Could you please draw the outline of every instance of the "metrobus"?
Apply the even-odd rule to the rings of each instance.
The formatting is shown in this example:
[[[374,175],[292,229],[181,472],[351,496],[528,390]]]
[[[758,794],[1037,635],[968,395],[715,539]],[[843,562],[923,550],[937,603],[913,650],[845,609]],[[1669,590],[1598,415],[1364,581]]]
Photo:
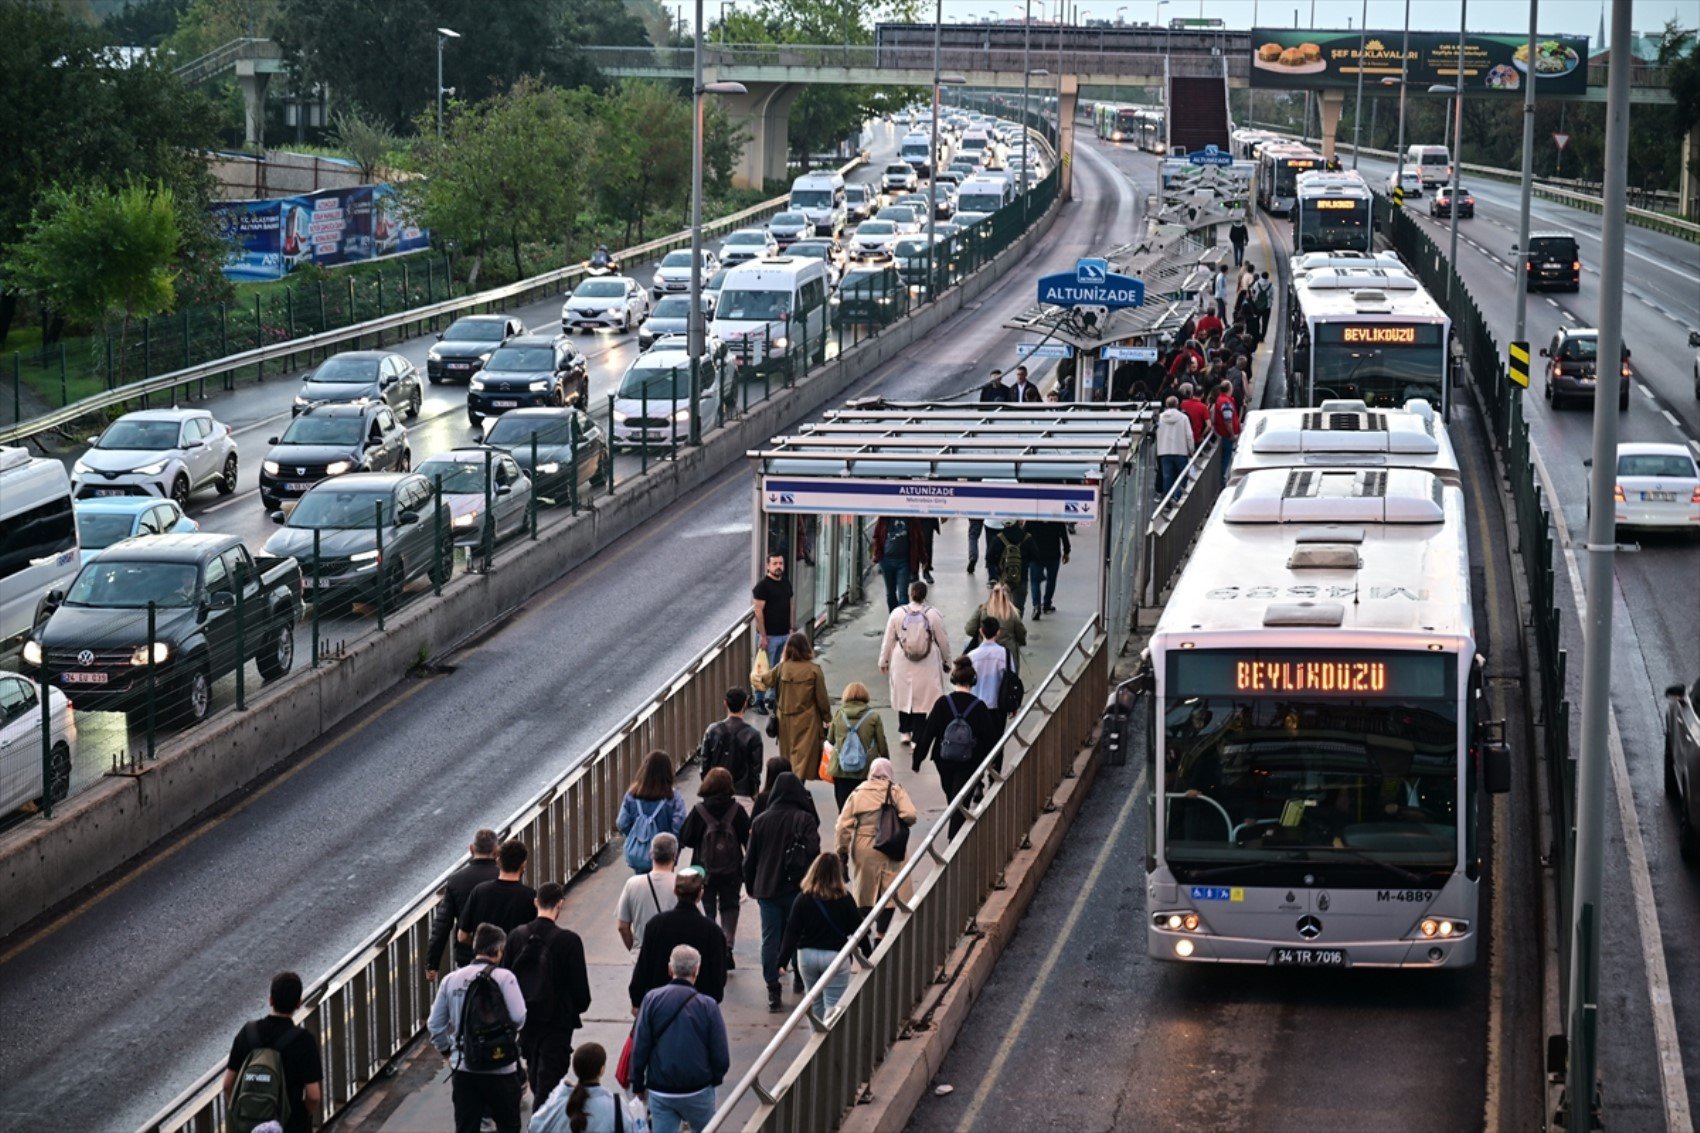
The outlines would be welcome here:
[[[1450,319],[1414,278],[1401,268],[1317,266],[1295,271],[1288,292],[1288,341],[1289,404],[1313,407],[1332,399],[1357,399],[1374,409],[1402,407],[1415,398],[1426,401],[1449,420]]]
[[[1332,172],[1309,170],[1296,175],[1293,211],[1293,249],[1295,253],[1326,251],[1348,251],[1373,252],[1373,198],[1368,185],[1356,171]]]
[[[1482,658],[1475,652],[1463,491],[1423,469],[1318,468],[1253,470],[1217,501],[1149,643],[1141,675],[1153,698],[1147,741],[1150,800],[1146,930],[1149,956],[1163,960],[1285,967],[1457,969],[1474,964],[1483,927],[1479,909],[1481,794],[1507,789],[1510,759],[1484,714]]]
[[[1162,154],[1167,153],[1167,136],[1165,111],[1159,108],[1148,108],[1141,108],[1136,112],[1135,127],[1135,140],[1139,148],[1147,152]]]
[[[1235,446],[1226,482],[1230,488],[1252,473],[1264,469],[1350,468],[1408,468],[1429,472],[1448,485],[1461,485],[1461,469],[1447,430],[1427,401],[1415,400],[1400,409],[1372,410],[1361,400],[1343,399],[1321,403],[1317,408],[1254,410],[1245,416],[1243,431]]]
[[[1297,174],[1307,171],[1324,169],[1324,158],[1307,147],[1296,143],[1266,143],[1259,146],[1257,185],[1257,196],[1260,206],[1267,212],[1278,215],[1288,215],[1294,204]]]
[[[1230,134],[1230,147],[1234,157],[1238,159],[1254,161],[1258,158],[1261,148],[1266,144],[1280,144],[1283,140],[1280,136],[1265,130],[1250,128],[1237,128]]]
[[[1099,104],[1095,112],[1095,123],[1097,135],[1100,139],[1115,142],[1124,142],[1133,141],[1136,130],[1137,108],[1123,104]]]

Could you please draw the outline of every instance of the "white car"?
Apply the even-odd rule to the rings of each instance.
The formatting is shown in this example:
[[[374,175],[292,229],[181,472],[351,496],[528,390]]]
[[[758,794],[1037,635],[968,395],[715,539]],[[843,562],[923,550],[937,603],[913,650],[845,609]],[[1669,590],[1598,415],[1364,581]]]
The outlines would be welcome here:
[[[77,739],[72,706],[65,694],[57,688],[47,687],[50,734],[48,772],[43,782],[41,685],[17,673],[0,671],[0,814],[10,814],[26,804],[47,799],[56,803],[69,795]]]
[[[184,509],[192,492],[210,486],[223,496],[235,493],[238,473],[238,447],[228,426],[215,420],[208,411],[195,409],[164,409],[130,412],[111,423],[101,435],[89,439],[90,447],[72,467],[73,494],[78,500],[110,496],[148,496],[173,499]]]
[[[881,211],[881,220],[895,225],[898,235],[916,235],[922,232],[925,226],[925,210],[906,205],[892,205]]]
[[[891,244],[901,235],[897,226],[893,221],[882,218],[863,222],[858,228],[850,243],[849,251],[851,258],[862,259],[889,256]]]
[[[85,565],[96,558],[107,548],[125,539],[165,534],[191,533],[200,530],[199,522],[186,516],[176,501],[139,497],[118,497],[112,498],[78,500],[73,505],[78,538],[80,562]]]
[[[1700,532],[1700,467],[1686,445],[1681,443],[1625,442],[1618,445],[1614,495],[1614,520],[1619,527],[1672,528]]]
[[[689,355],[681,341],[663,343],[634,359],[614,391],[610,448],[664,448],[689,436],[691,379]],[[727,388],[724,362],[705,355],[698,363],[698,418],[704,430],[717,423],[717,407]]]
[[[687,248],[668,253],[654,272],[652,283],[653,294],[658,299],[667,294],[679,294],[688,293],[690,287],[692,255]],[[702,259],[704,281],[712,276],[719,268],[719,259],[712,250],[704,248]]]
[[[570,333],[582,329],[588,332],[600,328],[630,331],[643,322],[650,312],[650,296],[633,278],[622,276],[604,276],[584,280],[563,305],[561,317],[563,332]]]
[[[868,219],[878,211],[879,205],[878,194],[869,186],[862,184],[852,184],[845,187],[847,216],[849,220],[858,221]]]
[[[768,222],[767,230],[780,249],[813,234],[813,226],[806,213],[799,211],[785,211],[774,215]]]
[[[881,187],[886,194],[895,195],[912,191],[917,187],[918,178],[914,168],[905,162],[895,162],[885,166],[881,178]]]
[[[727,266],[776,254],[779,249],[777,243],[767,230],[758,228],[736,230],[725,238],[719,252],[720,264]]]
[[[1419,172],[1413,168],[1406,168],[1402,175],[1396,170],[1387,177],[1387,190],[1390,196],[1396,184],[1402,182],[1404,194],[1407,198],[1422,198],[1422,181]]]

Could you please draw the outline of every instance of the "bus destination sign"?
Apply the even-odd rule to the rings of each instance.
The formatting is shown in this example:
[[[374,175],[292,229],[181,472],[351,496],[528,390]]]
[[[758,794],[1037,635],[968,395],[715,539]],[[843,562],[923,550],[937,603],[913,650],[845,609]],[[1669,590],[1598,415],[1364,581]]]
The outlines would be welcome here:
[[[1372,660],[1332,661],[1322,660],[1282,661],[1243,660],[1235,662],[1235,688],[1243,692],[1358,692],[1379,693],[1387,691],[1388,675],[1386,661]]]
[[[1417,328],[1413,325],[1375,324],[1371,325],[1349,325],[1342,328],[1342,341],[1349,345],[1414,345],[1417,340]]]
[[[1342,211],[1360,209],[1367,209],[1369,202],[1365,201],[1343,198],[1320,198],[1311,202],[1317,210],[1328,211]]]
[[[1248,697],[1335,696],[1449,697],[1457,655],[1448,652],[1420,651],[1367,652],[1320,650],[1182,650],[1169,652],[1165,696],[1244,696]]]

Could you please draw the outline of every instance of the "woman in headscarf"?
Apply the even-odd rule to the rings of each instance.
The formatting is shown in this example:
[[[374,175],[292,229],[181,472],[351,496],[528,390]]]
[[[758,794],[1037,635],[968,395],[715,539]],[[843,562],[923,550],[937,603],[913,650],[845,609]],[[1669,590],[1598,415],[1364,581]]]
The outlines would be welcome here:
[[[904,788],[895,782],[893,765],[889,759],[881,758],[871,762],[867,779],[855,788],[842,809],[835,829],[838,854],[850,856],[851,894],[865,917],[902,869],[904,859],[893,859],[875,848],[880,812],[887,800],[897,808],[899,820],[906,826],[913,827],[918,819],[917,809]],[[897,896],[908,901],[913,891],[907,880]],[[891,909],[881,911],[881,932],[889,922]]]

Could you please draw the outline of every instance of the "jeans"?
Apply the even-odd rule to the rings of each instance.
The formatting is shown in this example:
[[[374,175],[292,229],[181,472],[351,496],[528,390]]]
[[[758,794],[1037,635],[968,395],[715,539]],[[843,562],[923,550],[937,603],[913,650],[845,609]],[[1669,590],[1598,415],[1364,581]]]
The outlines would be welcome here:
[[[1158,455],[1158,471],[1159,475],[1158,492],[1159,497],[1167,495],[1170,490],[1180,479],[1184,473],[1189,457],[1177,454]]]
[[[768,635],[768,643],[765,650],[770,666],[775,670],[780,662],[783,650],[790,634]],[[776,702],[776,689],[770,688],[764,691],[755,693],[756,703],[764,703],[771,708]]]
[[[540,1107],[568,1072],[573,1048],[574,1028],[545,1024],[533,1027],[529,1025],[520,1032],[520,1046],[529,1086],[533,1095],[533,1109]]]
[[[761,963],[764,982],[770,987],[779,984],[781,975],[779,960],[788,910],[795,899],[793,896],[757,899],[761,923]]]
[[[893,611],[908,602],[908,589],[910,581],[909,563],[905,560],[895,560],[887,556],[878,564],[885,581],[888,612]]]
[[[1032,600],[1035,612],[1050,608],[1054,604],[1054,600],[1060,566],[1060,558],[1045,560],[1035,559],[1028,561],[1028,595]]]
[[[836,952],[825,949],[801,948],[798,955],[802,975],[806,985],[813,986],[827,970],[835,956]],[[838,969],[822,988],[818,1014],[823,1018],[831,1013],[848,987],[851,967],[847,964]]]
[[[969,558],[968,569],[971,573],[976,567],[979,559],[980,542],[984,526],[981,519],[969,519],[967,540]]]
[[[494,1121],[498,1133],[520,1133],[521,1076],[517,1073],[485,1073],[457,1070],[452,1073],[452,1098],[456,1133],[479,1133],[482,1120],[487,1115]]]
[[[1243,265],[1245,255],[1246,243],[1242,242],[1232,243],[1234,261],[1234,265],[1238,267]]]
[[[957,795],[970,780],[979,760],[969,762],[948,762],[936,759],[935,764],[947,802],[954,800]],[[965,819],[960,809],[952,813],[948,828],[948,835],[953,838]]]
[[[1219,436],[1220,448],[1220,470],[1224,484],[1226,482],[1234,451],[1235,438],[1230,436]]]
[[[651,1091],[647,1095],[651,1133],[679,1133],[682,1122],[688,1122],[694,1133],[706,1129],[716,1109],[716,1090],[711,1086],[691,1094],[684,1095],[664,1096]]]
[[[734,947],[740,911],[741,877],[736,874],[720,877],[712,877],[707,880],[703,891],[701,908],[704,916],[713,921],[717,915],[729,953]]]

